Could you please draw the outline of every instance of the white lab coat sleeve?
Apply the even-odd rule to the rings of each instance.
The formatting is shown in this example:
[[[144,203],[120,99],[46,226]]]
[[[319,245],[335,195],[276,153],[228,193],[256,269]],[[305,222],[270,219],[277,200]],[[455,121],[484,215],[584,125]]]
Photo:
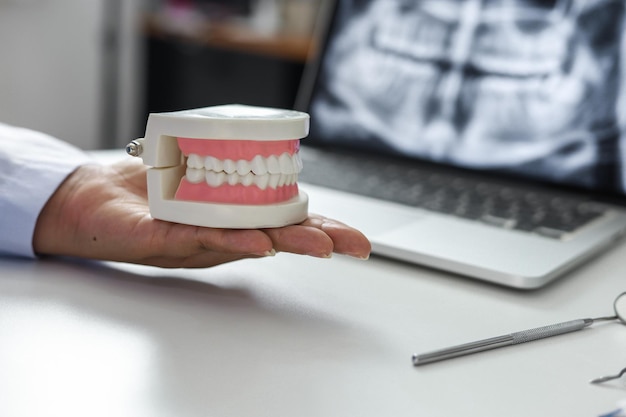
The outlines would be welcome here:
[[[63,181],[79,166],[91,162],[90,157],[83,151],[67,143],[48,135],[28,129],[15,127],[0,123],[0,255],[8,255],[35,258],[32,242],[36,221],[45,204]]]

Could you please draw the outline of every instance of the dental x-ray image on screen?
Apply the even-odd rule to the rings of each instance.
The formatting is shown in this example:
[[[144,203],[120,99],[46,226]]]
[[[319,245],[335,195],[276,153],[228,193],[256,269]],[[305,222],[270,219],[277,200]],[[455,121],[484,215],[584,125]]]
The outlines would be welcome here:
[[[621,0],[365,0],[339,2],[337,19],[312,102],[312,129],[317,139],[338,142],[357,141],[363,146],[466,167],[500,170],[578,186],[622,190],[619,101],[623,88],[623,58],[621,54],[625,3]]]
[[[626,0],[325,0],[324,4],[332,3],[318,33],[323,34],[316,58],[307,65],[296,107],[311,114],[311,130],[301,150],[304,167],[299,182],[309,193],[311,210],[341,219],[363,230],[372,241],[373,253],[518,288],[539,288],[607,249],[626,232],[624,148],[624,63]]]

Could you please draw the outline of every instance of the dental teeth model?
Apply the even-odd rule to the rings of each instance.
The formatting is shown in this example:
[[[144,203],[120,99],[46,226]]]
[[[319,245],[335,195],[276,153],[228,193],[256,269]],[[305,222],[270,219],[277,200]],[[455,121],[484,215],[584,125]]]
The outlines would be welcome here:
[[[125,150],[131,155],[140,156],[145,164],[151,167],[148,171],[148,197],[151,215],[157,219],[206,227],[227,228],[255,228],[278,227],[301,222],[308,216],[308,196],[298,189],[297,179],[303,165],[298,153],[300,139],[308,135],[309,117],[305,112],[240,105],[224,105],[166,113],[153,113],[149,115],[144,138],[131,142]]]

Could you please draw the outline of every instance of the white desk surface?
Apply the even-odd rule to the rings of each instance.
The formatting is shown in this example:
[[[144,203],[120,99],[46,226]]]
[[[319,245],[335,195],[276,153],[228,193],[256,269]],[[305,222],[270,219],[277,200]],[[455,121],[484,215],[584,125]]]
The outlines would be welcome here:
[[[626,244],[622,244],[544,289],[526,293],[376,257],[364,262],[341,256],[326,260],[285,254],[197,270],[170,270],[122,264],[50,259],[35,261],[0,258],[0,416],[9,416],[359,416],[597,416],[610,411],[626,396],[626,378],[600,386],[588,384],[590,379],[626,368],[626,327],[616,323],[598,324],[582,331],[415,368],[411,365],[411,354],[572,319],[612,314],[612,298],[626,290]]]

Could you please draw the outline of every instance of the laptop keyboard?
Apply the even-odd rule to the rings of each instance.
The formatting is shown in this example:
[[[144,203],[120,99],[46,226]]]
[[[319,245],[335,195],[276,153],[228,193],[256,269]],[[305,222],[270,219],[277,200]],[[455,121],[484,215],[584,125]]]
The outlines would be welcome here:
[[[482,222],[498,227],[540,234],[551,238],[560,239],[606,213],[607,208],[588,199],[562,194],[492,182],[446,171],[434,171],[426,167],[417,167],[412,164],[403,164],[383,158],[365,160],[349,154],[324,152],[313,148],[306,148],[301,151],[304,169],[299,176],[299,181],[371,197]]]

